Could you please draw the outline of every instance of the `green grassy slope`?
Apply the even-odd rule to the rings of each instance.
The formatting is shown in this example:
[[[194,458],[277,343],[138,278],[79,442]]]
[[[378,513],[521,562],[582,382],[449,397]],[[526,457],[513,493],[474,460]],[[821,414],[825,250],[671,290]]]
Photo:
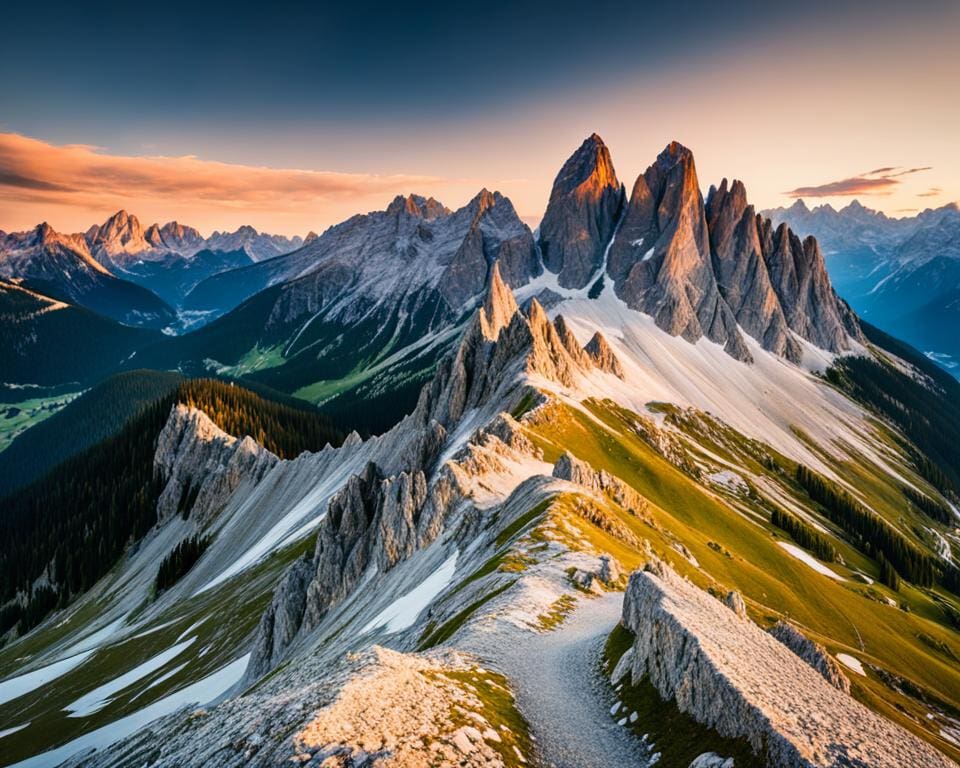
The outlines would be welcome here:
[[[879,579],[879,565],[852,546],[790,478],[790,472],[775,451],[757,452],[760,445],[729,430],[727,438],[736,437],[723,450],[740,454],[740,462],[778,488],[827,530],[846,564],[830,566],[844,581],[826,578],[783,550],[777,543],[790,540],[770,522],[770,500],[756,489],[730,493],[707,487],[654,450],[637,427],[638,416],[607,402],[588,401],[590,416],[569,406],[553,405],[536,413],[531,435],[549,461],[556,460],[564,450],[623,479],[652,502],[651,512],[660,531],[654,533],[635,518],[623,516],[622,521],[650,540],[657,552],[699,585],[720,594],[735,588],[743,594],[753,617],[765,626],[787,617],[834,653],[846,652],[879,669],[896,673],[949,712],[960,712],[960,640],[941,604],[957,600],[941,588],[919,589],[904,582],[898,594],[877,583],[867,585],[857,572]],[[935,733],[924,719],[927,709],[916,697],[904,696],[869,666],[867,678],[851,674],[855,696],[956,757],[958,753]],[[882,495],[886,485],[855,477],[855,488],[873,508],[886,509]],[[662,532],[682,543],[699,563],[697,567],[666,545]],[[617,557],[624,557],[610,541],[602,543]],[[904,463],[899,469],[921,482]],[[699,456],[687,457],[694,468]]]

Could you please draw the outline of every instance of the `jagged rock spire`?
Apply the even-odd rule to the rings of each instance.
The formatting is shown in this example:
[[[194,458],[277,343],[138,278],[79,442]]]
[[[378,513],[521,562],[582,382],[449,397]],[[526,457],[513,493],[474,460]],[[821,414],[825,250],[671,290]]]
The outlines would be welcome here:
[[[544,263],[549,270],[558,274],[560,286],[571,288],[583,288],[602,264],[604,251],[611,238],[623,205],[624,191],[616,175],[608,148],[596,133],[587,138],[562,167],[554,182],[548,206],[540,227],[540,245]]]
[[[599,369],[615,375],[621,379],[625,379],[625,374],[622,365],[604,336],[598,330],[584,348],[585,353],[594,366]]]
[[[608,274],[613,278],[616,294],[632,308],[652,315],[660,328],[693,342],[704,336],[723,345],[730,354],[742,360],[751,359],[732,312],[720,294],[711,261],[708,228],[692,152],[678,143],[672,141],[636,182],[618,236],[608,255]]]
[[[491,268],[488,289],[483,305],[480,310],[480,323],[484,336],[491,340],[496,340],[501,330],[509,325],[518,308],[513,293],[502,279],[498,262],[494,262]]]

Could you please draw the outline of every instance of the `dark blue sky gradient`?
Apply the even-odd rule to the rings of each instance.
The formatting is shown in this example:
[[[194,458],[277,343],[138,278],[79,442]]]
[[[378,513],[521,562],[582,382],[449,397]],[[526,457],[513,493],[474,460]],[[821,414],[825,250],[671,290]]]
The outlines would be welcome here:
[[[6,128],[55,140],[72,140],[86,120],[116,134],[126,123],[153,119],[184,122],[255,123],[280,117],[336,123],[364,120],[404,120],[482,114],[493,108],[505,109],[532,96],[566,88],[575,99],[576,89],[639,73],[656,74],[734,47],[769,43],[771,38],[810,35],[845,24],[854,34],[859,20],[883,14],[893,23],[909,23],[925,11],[920,5],[880,1],[815,3],[723,2],[650,3],[597,0],[538,2],[524,1],[511,3],[453,3],[417,2],[316,4],[304,3],[13,3],[4,9],[4,43],[0,48],[1,120]],[[946,3],[924,3],[931,12]]]

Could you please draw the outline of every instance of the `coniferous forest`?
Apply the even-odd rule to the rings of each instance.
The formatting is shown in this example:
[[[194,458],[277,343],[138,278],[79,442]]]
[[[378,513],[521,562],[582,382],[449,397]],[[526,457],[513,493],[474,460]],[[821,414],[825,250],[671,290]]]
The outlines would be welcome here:
[[[803,465],[797,465],[796,481],[825,512],[827,517],[849,534],[858,548],[879,561],[881,557],[908,580],[921,586],[931,586],[939,573],[934,560],[909,541],[882,518],[865,508],[845,491],[829,480]]]
[[[161,561],[156,578],[155,585],[158,593],[167,589],[175,583],[190,570],[210,544],[211,538],[207,536],[195,535],[184,539]]]
[[[771,519],[773,524],[786,532],[801,546],[811,551],[820,559],[830,562],[838,562],[838,553],[829,539],[799,518],[779,508],[774,508]]]
[[[17,624],[21,633],[36,625],[53,608],[67,605],[73,598],[95,584],[122,556],[127,548],[144,536],[156,522],[156,502],[163,485],[152,468],[156,441],[175,402],[202,408],[224,431],[237,436],[250,435],[283,458],[295,457],[305,450],[320,450],[327,442],[339,446],[344,434],[312,406],[299,407],[269,400],[238,386],[218,380],[189,380],[142,411],[118,433],[62,463],[45,476],[0,501],[0,601],[6,606],[0,612],[0,634]]]
[[[827,372],[827,379],[865,405],[893,421],[920,451],[913,456],[917,471],[942,492],[960,494],[960,383],[910,347],[864,322],[863,329],[870,340],[913,364],[929,378],[928,382],[921,382],[905,374],[892,365],[864,357],[848,356],[839,359]]]

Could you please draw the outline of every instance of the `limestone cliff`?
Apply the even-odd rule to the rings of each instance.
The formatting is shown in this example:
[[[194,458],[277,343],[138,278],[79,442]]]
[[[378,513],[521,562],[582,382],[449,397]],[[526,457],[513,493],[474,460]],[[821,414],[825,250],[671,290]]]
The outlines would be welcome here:
[[[623,607],[623,624],[636,635],[628,665],[633,682],[647,677],[665,699],[673,699],[680,709],[725,736],[745,738],[769,766],[871,766],[875,768],[900,768],[904,766],[953,766],[952,762],[923,741],[872,712],[836,687],[782,643],[685,579],[657,559],[631,576]]]

